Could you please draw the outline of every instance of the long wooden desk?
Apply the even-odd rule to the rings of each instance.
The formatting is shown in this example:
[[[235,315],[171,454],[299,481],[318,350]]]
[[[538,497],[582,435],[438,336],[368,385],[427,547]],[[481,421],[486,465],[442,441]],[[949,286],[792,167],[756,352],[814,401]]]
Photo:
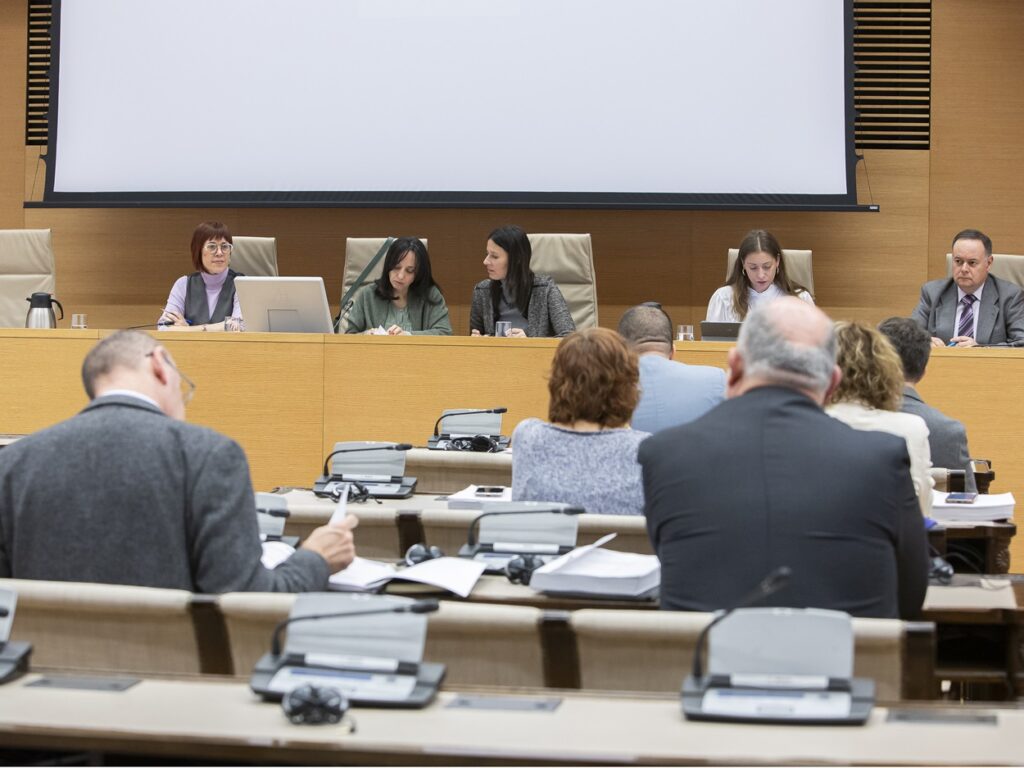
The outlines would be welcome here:
[[[434,764],[801,764],[974,765],[1020,764],[1024,711],[1007,708],[978,710],[920,705],[875,709],[865,727],[747,726],[685,721],[676,696],[626,696],[556,693],[557,708],[544,712],[529,705],[552,696],[553,691],[519,692],[498,689],[443,693],[425,710],[352,709],[358,730],[350,734],[345,726],[291,726],[277,705],[260,702],[245,685],[235,682],[145,679],[122,693],[31,687],[40,676],[34,674],[0,689],[0,739],[7,747],[86,750],[139,755],[279,763]],[[485,697],[494,709],[457,706],[456,700],[467,695]]]
[[[546,378],[557,339],[484,339],[465,337],[383,337],[292,334],[177,334],[165,332],[158,335],[199,388],[188,413],[191,421],[213,427],[239,441],[249,455],[255,488],[265,491],[276,485],[310,486],[332,444],[339,440],[389,440],[424,445],[435,420],[445,408],[507,406],[503,429],[508,434],[522,418],[547,416]],[[973,456],[992,460],[996,475],[993,491],[1011,491],[1024,498],[1024,463],[1019,435],[1024,434],[1024,409],[1019,407],[1018,382],[1024,379],[1024,350],[1008,349],[935,350],[919,390],[929,403],[966,424]],[[0,329],[0,354],[6,375],[0,376],[0,433],[26,434],[74,415],[87,402],[80,381],[81,360],[104,331]],[[677,359],[690,363],[724,366],[729,344],[702,342],[677,343]],[[1024,563],[1024,543],[1017,542],[1011,551]]]

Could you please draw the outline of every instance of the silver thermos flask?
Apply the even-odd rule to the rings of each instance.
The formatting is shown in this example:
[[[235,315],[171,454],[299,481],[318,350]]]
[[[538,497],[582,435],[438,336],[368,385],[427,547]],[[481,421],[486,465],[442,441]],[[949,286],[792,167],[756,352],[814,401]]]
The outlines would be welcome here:
[[[60,310],[60,320],[64,317],[63,308],[59,301],[53,298],[51,294],[43,292],[36,292],[26,299],[30,304],[25,323],[25,328],[56,328],[57,319],[51,305],[55,303]]]

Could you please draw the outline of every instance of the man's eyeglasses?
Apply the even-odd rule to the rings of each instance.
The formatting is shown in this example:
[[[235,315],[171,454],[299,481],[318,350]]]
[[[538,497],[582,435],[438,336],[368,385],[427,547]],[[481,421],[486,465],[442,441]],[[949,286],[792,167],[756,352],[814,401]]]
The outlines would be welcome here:
[[[233,249],[233,245],[231,243],[223,242],[224,243],[207,242],[204,246],[204,250],[210,254],[214,254],[221,251],[227,254],[231,253]]]
[[[182,372],[165,353],[162,357],[165,363],[173,370],[179,374],[181,394],[183,404],[187,405],[192,399],[198,386]],[[151,357],[155,354],[155,350],[146,353],[145,357]]]

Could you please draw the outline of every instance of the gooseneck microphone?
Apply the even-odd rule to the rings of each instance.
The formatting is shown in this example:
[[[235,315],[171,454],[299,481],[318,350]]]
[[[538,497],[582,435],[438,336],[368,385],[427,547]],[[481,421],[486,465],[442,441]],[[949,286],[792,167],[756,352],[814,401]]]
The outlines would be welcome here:
[[[695,680],[700,681],[703,676],[703,649],[705,641],[711,629],[738,609],[749,607],[757,602],[770,596],[787,585],[792,575],[791,569],[787,566],[780,566],[770,572],[751,592],[746,595],[735,605],[709,622],[697,638],[693,661],[692,674]]]
[[[443,414],[435,423],[433,431],[433,436],[438,438],[440,423],[446,418],[454,416],[484,414],[503,414],[507,412],[507,407],[495,407],[497,408],[474,410],[453,411]]]
[[[334,318],[333,325],[333,329],[336,334],[341,332],[341,325],[343,320],[354,305],[354,299],[349,299],[340,309],[338,315]]]
[[[337,612],[291,617],[277,624],[273,632],[271,644],[271,654],[275,657],[281,657],[281,638],[284,630],[289,624],[305,621],[386,614],[417,613],[415,614],[430,613],[439,610],[439,601],[435,598],[430,598],[407,604],[348,612]]]
[[[468,527],[466,548],[472,549],[478,546],[477,538],[479,526],[482,519],[489,516],[506,515],[556,514],[561,514],[574,516],[585,513],[585,509],[581,507],[567,507],[561,508],[526,509],[520,510],[498,510],[485,512],[477,516]]]
[[[325,458],[323,468],[323,475],[330,478],[329,465],[330,459],[339,454],[380,450],[384,450],[407,451],[413,448],[413,444],[403,443],[389,445],[381,445],[361,447],[352,447],[340,448],[333,451]]]

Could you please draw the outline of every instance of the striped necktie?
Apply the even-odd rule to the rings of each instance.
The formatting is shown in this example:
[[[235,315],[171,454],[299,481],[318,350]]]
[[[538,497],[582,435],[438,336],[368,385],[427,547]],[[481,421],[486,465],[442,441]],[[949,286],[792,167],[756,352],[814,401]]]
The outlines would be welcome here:
[[[961,337],[974,337],[974,318],[973,303],[978,299],[972,294],[967,294],[961,300],[962,310],[957,335]]]

